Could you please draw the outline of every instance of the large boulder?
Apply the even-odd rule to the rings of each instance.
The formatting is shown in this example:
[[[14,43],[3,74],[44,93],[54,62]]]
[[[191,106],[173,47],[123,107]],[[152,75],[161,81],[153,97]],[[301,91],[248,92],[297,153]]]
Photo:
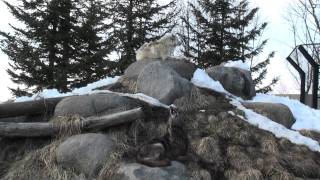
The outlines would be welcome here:
[[[122,176],[121,180],[185,180],[189,179],[186,174],[186,169],[184,165],[178,162],[174,161],[172,163],[171,161],[171,166],[163,167],[153,167],[155,168],[150,167],[140,164],[136,163],[126,164],[121,164],[117,172],[117,173],[122,175]]]
[[[60,101],[56,106],[54,116],[61,116],[68,115],[77,114],[83,117],[108,114],[109,113],[113,113],[133,108],[135,105],[134,101],[128,98],[124,97],[115,94],[109,93],[111,94],[96,94],[77,96],[68,97]]]
[[[288,128],[292,128],[290,127],[294,124],[295,120],[293,115],[289,108],[285,105],[277,103],[273,103],[255,102],[246,102],[242,103],[245,107],[251,109],[256,112],[267,117],[272,120],[278,123],[283,125]]]
[[[245,99],[250,99],[255,96],[255,89],[252,78],[249,71],[233,67],[215,66],[207,69],[206,71],[210,77],[217,81],[219,81],[226,90],[233,94],[241,97]]]
[[[114,146],[114,142],[106,135],[102,134],[89,133],[87,134],[82,134],[73,136],[69,138],[59,145],[57,149],[56,154],[58,164],[65,168],[70,168],[75,170],[80,173],[84,173],[87,177],[95,177],[99,172],[105,163],[106,157],[112,150]]]
[[[185,95],[189,95],[191,90],[192,84],[186,79],[181,77],[177,72],[170,68],[164,65],[160,62],[156,61],[156,62],[151,63],[143,69],[138,78],[137,83],[137,92],[143,93],[157,99],[161,102],[167,104],[173,104],[174,100]]]
[[[133,92],[137,91],[136,90],[136,86],[137,80],[139,75],[146,66],[151,63],[155,61],[156,60],[145,60],[141,61],[137,61],[133,63],[129,66],[128,67],[118,81],[125,87],[126,87]]]
[[[186,79],[191,80],[196,69],[196,65],[186,60],[178,59],[174,59],[170,58],[164,61],[160,61],[162,64],[173,69],[174,70],[182,77]]]
[[[138,77],[140,74],[144,69],[146,67],[151,63],[158,62],[165,66],[170,68],[177,72],[180,76],[189,80],[193,77],[193,74],[196,69],[196,66],[192,63],[189,62],[185,60],[169,58],[166,60],[157,60],[157,59],[138,61],[133,63],[125,70],[124,74],[119,80],[120,83],[124,86],[128,88],[135,93],[136,89],[137,81]]]

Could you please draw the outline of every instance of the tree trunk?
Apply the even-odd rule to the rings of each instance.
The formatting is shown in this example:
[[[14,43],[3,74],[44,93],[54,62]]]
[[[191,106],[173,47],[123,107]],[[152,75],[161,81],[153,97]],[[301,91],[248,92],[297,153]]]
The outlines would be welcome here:
[[[0,118],[12,117],[21,116],[31,115],[48,114],[53,113],[54,109],[58,102],[60,102],[64,97],[60,97],[56,98],[52,98],[44,99],[39,100],[22,102],[12,103],[8,103],[0,104]]]
[[[11,137],[35,137],[50,136],[54,136],[58,135],[59,131],[59,125],[51,123],[10,123],[0,122],[0,136]],[[83,120],[81,124],[80,129],[86,131],[91,130],[95,130],[95,131],[109,127],[118,125],[132,122],[138,119],[143,118],[143,112],[142,108],[136,108],[131,110],[98,117],[90,117]]]

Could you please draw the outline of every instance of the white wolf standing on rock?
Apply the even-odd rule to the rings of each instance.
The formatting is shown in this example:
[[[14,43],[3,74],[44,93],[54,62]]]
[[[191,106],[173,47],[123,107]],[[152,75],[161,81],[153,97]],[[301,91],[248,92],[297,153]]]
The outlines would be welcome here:
[[[177,36],[173,34],[167,34],[163,36],[163,37],[156,41],[148,43],[146,43],[142,46],[136,51],[136,59],[137,61],[141,60],[150,59],[160,59],[164,60],[171,56],[172,56],[176,46],[178,46],[180,43]]]

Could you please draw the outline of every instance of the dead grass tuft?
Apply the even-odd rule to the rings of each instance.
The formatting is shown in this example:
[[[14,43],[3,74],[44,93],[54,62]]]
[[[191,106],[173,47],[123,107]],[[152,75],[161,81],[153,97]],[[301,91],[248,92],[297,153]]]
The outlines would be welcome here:
[[[126,87],[129,91],[131,93],[136,93],[137,91],[137,84],[136,80],[130,80],[130,79],[123,76],[124,77],[122,77],[118,80],[122,85],[122,86]]]
[[[295,178],[295,177],[286,171],[274,169],[270,175],[269,173],[268,177],[272,178],[270,179],[283,180],[294,180]]]
[[[269,154],[279,154],[279,151],[277,143],[274,140],[270,139],[266,139],[264,140],[260,140],[262,141],[261,144],[261,148],[262,152]]]
[[[238,174],[236,179],[239,180],[263,180],[263,176],[261,172],[259,170],[250,168],[244,171],[242,171]]]
[[[212,178],[211,179],[211,174],[206,170],[202,169],[198,164],[194,163],[188,163],[186,167],[187,169],[187,173],[189,178],[190,176],[190,180],[211,180]]]
[[[192,145],[193,148],[197,155],[201,157],[204,160],[208,162],[218,164],[222,163],[222,159],[221,157],[222,155],[220,150],[218,138],[210,137],[205,137],[200,140]]]
[[[214,97],[210,97],[203,94],[200,89],[194,86],[192,86],[191,91],[189,96],[185,96],[177,99],[174,103],[179,109],[180,111],[185,112],[190,112],[195,111],[206,108],[210,103],[210,102],[215,100],[215,98]]]
[[[311,138],[319,142],[320,144],[320,133],[314,131],[306,130],[300,130],[299,132],[303,135]]]
[[[254,164],[250,158],[246,153],[245,155],[245,150],[243,149],[239,146],[229,146],[227,150],[227,155],[228,161],[232,167],[236,169],[237,170],[241,171],[249,169],[254,167]]]
[[[56,162],[56,155],[55,151],[58,146],[61,142],[61,140],[57,140],[46,146],[41,149],[35,151],[30,153],[21,160],[13,164],[9,170],[9,173],[2,179],[6,180],[10,180],[14,179],[17,180],[28,179],[39,180],[43,179],[54,180],[66,180],[80,177],[71,170],[65,170],[58,166]]]
[[[63,139],[61,138],[69,137],[73,135],[80,134],[81,132],[82,120],[80,116],[76,115],[71,115],[67,116],[61,116],[55,117],[50,120],[53,124],[53,126],[57,127],[59,129],[59,133],[57,136],[58,139]]]
[[[237,178],[238,172],[235,170],[234,170],[228,169],[230,170],[226,170],[224,173],[224,178],[228,180],[235,180]]]

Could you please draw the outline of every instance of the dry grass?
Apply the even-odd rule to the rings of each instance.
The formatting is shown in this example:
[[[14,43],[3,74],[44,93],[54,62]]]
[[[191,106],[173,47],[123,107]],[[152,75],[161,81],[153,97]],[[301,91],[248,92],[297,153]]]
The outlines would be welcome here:
[[[34,152],[29,153],[24,159],[13,164],[9,170],[9,173],[2,179],[7,180],[18,180],[27,179],[40,180],[44,179],[53,180],[67,180],[75,178],[80,176],[75,174],[72,170],[64,170],[57,165],[56,160],[56,155],[55,151],[58,146],[61,142],[61,140],[57,140],[46,146],[45,147]]]
[[[110,129],[104,133],[108,134],[112,138],[116,145],[115,149],[108,156],[106,162],[104,166],[101,170],[97,178],[99,180],[116,180],[121,179],[121,174],[116,173],[118,168],[119,168],[119,164],[123,162],[128,160],[127,158],[134,160],[135,153],[136,147],[137,147],[150,141],[155,138],[158,138],[162,136],[166,133],[167,129],[166,123],[159,120],[154,120],[152,123],[151,121],[147,122],[140,120],[133,122],[129,127],[116,128]],[[124,156],[127,156],[125,159]]]
[[[210,173],[206,170],[202,169],[198,164],[191,162],[192,163],[188,163],[186,167],[187,169],[187,174],[189,178],[190,176],[190,180],[210,180],[212,179]]]
[[[228,169],[230,170],[226,170],[224,173],[224,178],[228,180],[235,180],[238,173],[236,170],[234,170]]]
[[[82,120],[80,116],[76,115],[71,115],[67,116],[61,116],[53,117],[50,121],[56,128],[57,126],[59,130],[59,134],[57,136],[58,140],[59,139],[72,136],[73,135],[80,134],[81,132]]]
[[[227,156],[229,164],[235,169],[241,171],[249,169],[254,167],[254,164],[250,158],[240,146],[229,146],[227,150]]]
[[[217,138],[211,137],[207,137],[203,138],[192,146],[197,155],[201,157],[203,159],[208,162],[217,164],[222,162],[222,158],[221,157],[222,155],[220,151],[219,143]]]
[[[300,130],[299,132],[303,135],[311,138],[319,142],[320,144],[320,133],[308,130]]]
[[[119,82],[123,85],[122,86],[126,87],[129,91],[131,93],[136,93],[137,91],[137,84],[136,80],[130,80],[129,78],[125,78],[124,76],[122,77],[117,81]]]
[[[279,153],[279,151],[277,143],[272,139],[262,139],[261,142],[262,140],[261,144],[261,148],[262,152],[270,154],[273,154],[278,155]]]
[[[189,96],[185,96],[177,99],[174,103],[179,109],[179,111],[184,112],[190,112],[206,108],[210,103],[210,101],[214,101],[216,99],[213,97],[209,97],[203,94],[200,89],[194,86],[192,86]]]
[[[53,141],[48,145],[42,148],[35,151],[29,153],[21,160],[16,162],[12,165],[4,179],[8,180],[31,179],[48,179],[61,180],[78,179],[81,177],[76,174],[71,169],[65,170],[58,166],[56,160],[56,150],[60,143],[64,141],[68,137],[77,134],[81,133],[81,117],[72,115],[74,116],[63,116],[55,117],[50,120],[53,124],[53,125],[59,128],[59,133]]]
[[[272,169],[274,170],[269,174],[268,173],[268,177],[272,178],[270,179],[281,180],[294,180],[295,178],[295,177],[286,171],[276,169]]]
[[[261,172],[259,170],[250,168],[249,169],[242,171],[238,174],[236,179],[239,180],[263,180],[263,176]]]

